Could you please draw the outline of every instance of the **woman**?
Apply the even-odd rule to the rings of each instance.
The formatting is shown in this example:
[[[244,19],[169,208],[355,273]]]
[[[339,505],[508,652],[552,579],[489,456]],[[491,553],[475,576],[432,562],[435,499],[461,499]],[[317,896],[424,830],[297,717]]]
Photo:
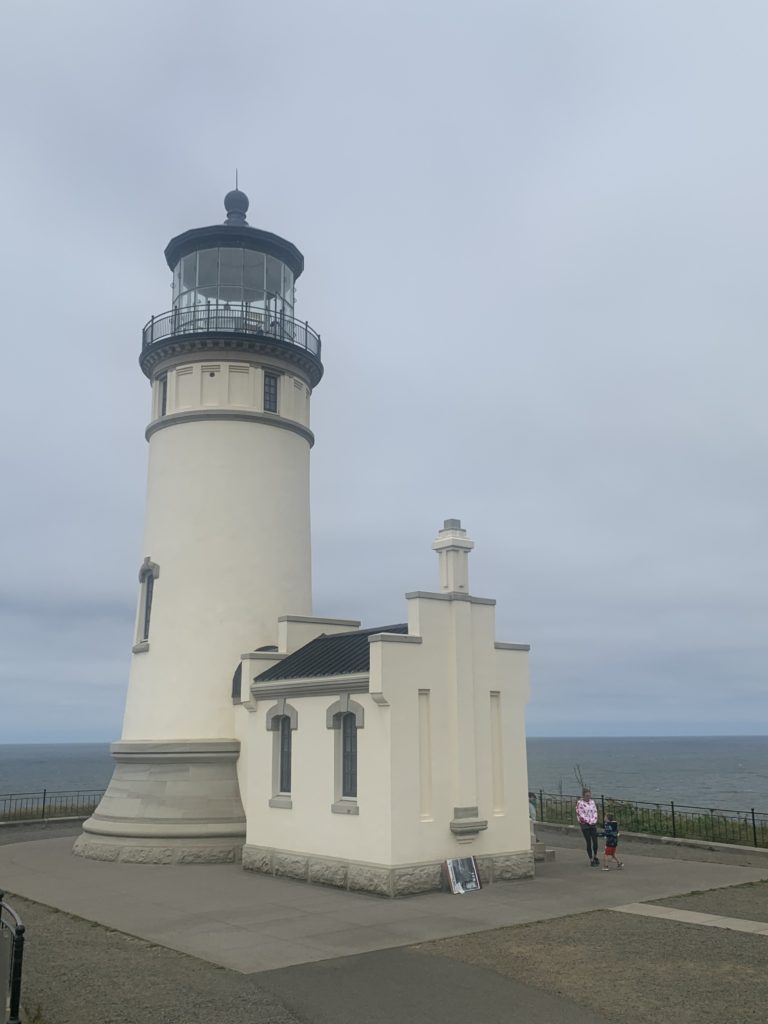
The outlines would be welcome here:
[[[583,833],[586,845],[588,857],[592,866],[599,866],[597,834],[597,824],[598,814],[597,807],[588,788],[584,788],[582,792],[582,799],[577,801],[576,808],[576,816]]]

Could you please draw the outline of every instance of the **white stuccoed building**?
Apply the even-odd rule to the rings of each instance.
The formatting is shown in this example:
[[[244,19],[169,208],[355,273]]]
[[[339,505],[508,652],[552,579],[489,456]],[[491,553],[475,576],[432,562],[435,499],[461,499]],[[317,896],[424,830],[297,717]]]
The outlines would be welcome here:
[[[237,189],[225,196],[226,222],[173,237],[164,254],[173,275],[173,308],[146,324],[140,363],[152,386],[146,516],[133,653],[122,738],[112,746],[116,769],[106,794],[75,844],[75,853],[95,859],[158,863],[242,861],[244,868],[394,896],[441,887],[444,860],[474,855],[485,882],[532,875],[524,722],[528,688],[528,646],[495,640],[495,601],[470,595],[468,561],[473,545],[458,520],[446,520],[433,545],[439,560],[439,590],[406,593],[404,622],[361,630],[360,621],[312,617],[309,490],[310,396],[323,375],[320,337],[294,313],[294,286],[305,261],[291,242],[247,224],[248,198]]]

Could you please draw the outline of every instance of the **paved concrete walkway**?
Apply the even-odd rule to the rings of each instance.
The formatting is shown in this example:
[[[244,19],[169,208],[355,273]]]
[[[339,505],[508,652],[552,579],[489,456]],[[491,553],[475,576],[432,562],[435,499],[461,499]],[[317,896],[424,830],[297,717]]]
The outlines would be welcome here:
[[[137,865],[89,861],[71,855],[72,838],[58,838],[0,846],[0,888],[69,913],[243,973],[251,973],[396,947],[413,943],[678,895],[689,891],[722,887],[765,878],[765,870],[706,863],[676,862],[645,857],[631,861],[623,872],[607,873],[589,867],[582,852],[560,849],[555,862],[538,865],[536,879],[500,884],[463,896],[437,893],[398,900],[389,900],[245,872],[237,865],[187,866]]]
[[[759,921],[708,914],[671,907],[651,905],[639,903],[633,903],[622,906],[612,907],[612,911],[710,927],[722,928],[754,934],[768,936],[768,924],[764,921]]]

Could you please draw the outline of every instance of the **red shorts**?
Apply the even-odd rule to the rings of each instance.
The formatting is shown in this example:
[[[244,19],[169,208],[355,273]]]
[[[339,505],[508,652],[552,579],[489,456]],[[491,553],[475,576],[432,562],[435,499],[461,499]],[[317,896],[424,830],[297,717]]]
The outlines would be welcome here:
[[[604,849],[604,853],[606,857],[609,856],[615,857],[617,853],[617,847],[610,847],[606,846]]]

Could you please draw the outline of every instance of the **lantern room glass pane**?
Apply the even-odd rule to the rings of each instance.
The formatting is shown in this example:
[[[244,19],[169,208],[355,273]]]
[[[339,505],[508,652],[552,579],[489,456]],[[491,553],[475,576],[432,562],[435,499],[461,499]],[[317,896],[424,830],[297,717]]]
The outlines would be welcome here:
[[[286,305],[292,309],[294,302],[293,294],[294,284],[294,280],[293,273],[289,267],[284,266],[284,294]]]
[[[266,292],[271,295],[275,295],[282,296],[282,272],[283,266],[281,262],[271,256],[267,256],[266,263]]]
[[[240,303],[242,300],[242,288],[237,286],[231,286],[221,285],[219,291],[219,302],[221,303],[230,305],[234,303]]]
[[[246,250],[244,254],[244,287],[247,289],[263,292],[265,279],[265,254]]]
[[[196,286],[197,253],[195,252],[184,257],[181,262],[181,286],[183,291],[193,290]]]
[[[210,292],[211,287],[215,290],[218,278],[218,260],[219,252],[216,248],[212,249],[201,250],[198,255],[198,263],[197,284],[198,290],[206,289]]]
[[[243,301],[250,306],[255,306],[263,307],[264,301],[264,294],[263,290],[258,290],[244,289],[243,296]]]
[[[243,283],[243,249],[221,248],[219,254],[219,283],[221,292],[226,288],[236,288],[240,293]]]

